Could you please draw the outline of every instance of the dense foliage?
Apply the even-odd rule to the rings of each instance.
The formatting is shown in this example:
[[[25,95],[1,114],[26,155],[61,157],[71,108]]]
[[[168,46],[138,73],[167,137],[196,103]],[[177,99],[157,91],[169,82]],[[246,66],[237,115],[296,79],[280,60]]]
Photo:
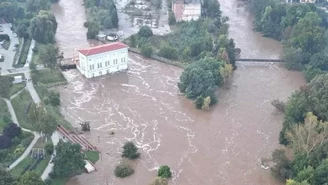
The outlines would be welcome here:
[[[171,172],[170,168],[166,165],[163,165],[162,167],[161,165],[158,171],[158,177],[167,178],[171,178],[172,175]]]
[[[10,90],[13,84],[13,80],[15,80],[11,77],[5,76],[0,76],[0,97],[5,98],[9,98]]]
[[[95,38],[95,37],[98,33],[100,29],[106,29],[117,28],[119,20],[116,6],[113,0],[84,0],[84,4],[87,9],[87,16],[88,24],[84,24],[87,25],[88,29],[87,36],[88,39]]]
[[[134,173],[134,169],[133,168],[132,169],[130,165],[123,163],[120,164],[115,167],[114,173],[116,177],[124,178],[125,177],[132,175]]]
[[[57,22],[54,16],[51,12],[42,10],[42,11],[39,12],[38,15],[31,20],[31,32],[33,39],[40,43],[46,44],[55,42],[55,35],[57,27]]]
[[[45,185],[44,181],[42,181],[42,179],[35,173],[31,171],[29,171],[24,174],[24,175],[20,177],[17,183],[17,185]]]
[[[280,142],[283,144],[288,145],[293,149],[294,155],[293,160],[290,161],[282,150],[276,150],[272,155],[273,160],[276,164],[272,169],[273,174],[278,177],[285,179],[289,179],[285,185],[322,185],[328,183],[327,173],[328,167],[328,105],[328,74],[321,74],[313,78],[310,83],[294,93],[285,104],[285,119],[283,124],[283,128],[280,134]]]
[[[140,157],[140,153],[138,153],[138,149],[133,142],[126,142],[123,147],[122,157],[128,158],[131,159],[135,159]]]
[[[12,139],[20,135],[21,133],[21,129],[17,124],[13,123],[9,123],[8,125],[4,127],[3,131],[3,135],[7,136],[8,138]]]
[[[54,165],[53,170],[56,177],[64,178],[68,178],[73,176],[81,172],[85,165],[85,163],[83,155],[81,152],[81,146],[77,144],[73,144],[69,142],[65,142],[61,141],[57,144],[56,149],[56,155],[54,159],[53,160]]]
[[[138,32],[138,36],[140,37],[147,38],[151,37],[153,34],[153,33],[150,27],[148,26],[141,26]]]
[[[160,177],[156,177],[152,183],[149,185],[168,185],[168,180],[165,178]]]
[[[54,150],[54,145],[51,143],[47,143],[49,144],[46,144],[45,148],[44,148],[46,152],[48,155],[52,155],[52,154]]]
[[[33,127],[40,133],[45,135],[46,136],[50,137],[57,127],[57,123],[56,120],[52,114],[48,113],[45,107],[41,104],[32,104],[30,107],[28,115],[30,122],[34,124]]]
[[[13,185],[14,183],[14,179],[10,173],[6,170],[4,168],[0,168],[0,185]]]
[[[294,69],[305,69],[308,82],[317,75],[328,71],[326,55],[327,55],[327,38],[326,29],[328,25],[327,13],[322,10],[311,3],[307,4],[284,4],[277,0],[251,0],[251,7],[255,15],[255,29],[263,33],[264,36],[271,37],[278,40],[282,40],[284,44],[284,59],[288,62],[287,67]]]
[[[10,138],[5,135],[0,135],[0,150],[3,149],[9,148],[11,146],[11,142]]]
[[[44,46],[43,46],[41,50],[37,52],[39,52],[39,56],[38,58],[40,63],[42,63],[45,67],[49,67],[51,69],[51,73],[53,69],[57,67],[59,59],[63,58],[63,57],[59,52],[59,48],[53,45],[49,44]]]

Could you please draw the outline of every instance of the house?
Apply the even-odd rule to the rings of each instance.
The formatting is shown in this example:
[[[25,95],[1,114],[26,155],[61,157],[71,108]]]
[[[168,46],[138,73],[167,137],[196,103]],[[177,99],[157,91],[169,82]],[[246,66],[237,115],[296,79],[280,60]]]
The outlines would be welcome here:
[[[90,78],[99,76],[127,69],[128,59],[128,46],[123,43],[119,42],[115,42],[113,43],[107,44],[89,48],[83,49],[78,50],[79,60],[76,61],[76,67],[82,74],[88,78]]]
[[[200,18],[201,14],[201,1],[199,0],[173,0],[172,3],[172,10],[174,14],[175,18],[177,22],[182,21],[186,21],[197,20]]]

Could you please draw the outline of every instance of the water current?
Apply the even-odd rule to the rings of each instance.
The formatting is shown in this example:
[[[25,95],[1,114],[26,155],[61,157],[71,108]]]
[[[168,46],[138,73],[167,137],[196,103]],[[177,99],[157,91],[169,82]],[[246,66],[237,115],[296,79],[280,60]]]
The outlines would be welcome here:
[[[238,63],[238,68],[233,75],[232,84],[220,90],[219,95],[219,103],[209,111],[196,110],[192,102],[179,93],[177,85],[182,69],[130,54],[130,62],[128,71],[93,79],[86,79],[75,70],[64,72],[69,84],[58,89],[61,95],[62,105],[62,112],[74,127],[79,127],[78,122],[84,120],[90,120],[92,129],[90,133],[85,134],[90,141],[99,147],[101,154],[101,158],[96,164],[98,171],[94,173],[80,175],[69,180],[68,185],[104,185],[108,184],[127,185],[142,185],[149,184],[156,176],[156,169],[161,165],[169,165],[174,174],[169,184],[184,185],[276,185],[283,184],[271,177],[270,170],[261,167],[261,158],[268,158],[273,150],[279,146],[278,138],[283,116],[272,107],[270,101],[274,99],[286,100],[291,93],[305,83],[303,75],[299,72],[288,71],[281,64],[261,63]],[[230,17],[230,37],[234,38],[237,46],[242,49],[242,58],[279,58],[281,54],[281,45],[274,40],[265,38],[252,30],[252,16],[234,0],[220,0],[222,13]],[[85,38],[85,30],[82,26],[85,21],[84,9],[81,0],[73,0],[67,1],[61,0],[58,4],[53,6],[52,10],[59,24],[56,38],[58,46],[64,51],[69,51],[75,48],[90,45]],[[113,171],[121,159],[121,146],[128,140],[134,142],[140,148],[141,158],[131,163],[135,170],[135,174],[125,179],[114,178]]]

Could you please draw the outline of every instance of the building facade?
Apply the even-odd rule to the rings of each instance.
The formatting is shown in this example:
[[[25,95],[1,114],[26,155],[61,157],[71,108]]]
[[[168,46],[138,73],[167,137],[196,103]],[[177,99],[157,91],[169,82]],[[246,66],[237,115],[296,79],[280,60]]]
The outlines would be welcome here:
[[[300,0],[300,3],[315,3],[317,1],[315,0]]]
[[[198,20],[200,18],[201,14],[201,4],[200,0],[173,0],[172,3],[172,10],[174,14],[175,18],[177,22],[184,21]]]
[[[76,63],[77,69],[87,78],[91,78],[104,75],[115,72],[119,71],[126,70],[128,66],[128,46],[120,42],[112,43],[94,47],[83,49],[78,50],[79,59]]]

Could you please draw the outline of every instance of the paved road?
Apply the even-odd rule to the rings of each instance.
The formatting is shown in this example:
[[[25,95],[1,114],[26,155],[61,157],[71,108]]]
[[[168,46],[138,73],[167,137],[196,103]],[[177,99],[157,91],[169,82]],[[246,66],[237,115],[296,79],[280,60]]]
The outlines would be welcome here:
[[[10,29],[11,24],[9,23],[5,24],[2,24],[3,29],[4,31],[0,33],[4,34],[8,34],[10,38],[11,42],[10,46],[8,50],[3,49],[1,46],[0,53],[1,54],[5,57],[4,62],[0,62],[0,68],[2,68],[4,70],[12,68],[13,63],[14,59],[14,58],[16,51],[13,51],[14,47],[15,44],[19,44],[18,38],[13,36],[13,32]]]

